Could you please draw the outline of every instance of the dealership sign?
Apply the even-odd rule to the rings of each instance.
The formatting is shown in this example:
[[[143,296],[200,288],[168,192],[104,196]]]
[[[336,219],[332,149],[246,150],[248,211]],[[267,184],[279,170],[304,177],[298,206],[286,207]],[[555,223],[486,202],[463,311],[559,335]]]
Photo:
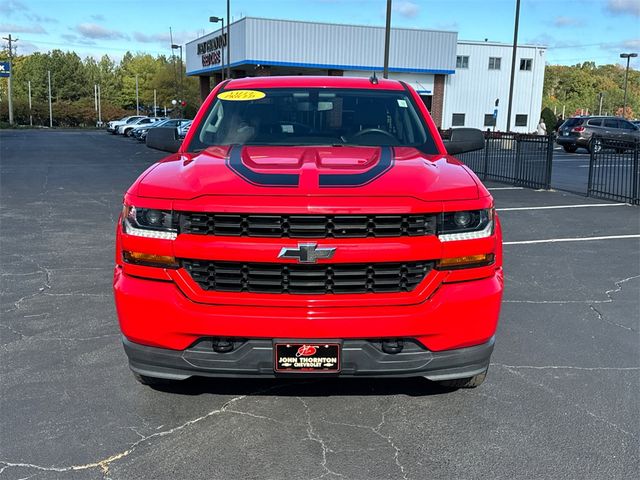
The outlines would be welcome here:
[[[0,62],[0,77],[9,77],[10,75],[10,63],[8,62]]]
[[[197,44],[197,53],[201,59],[202,66],[207,67],[213,65],[221,64],[221,49],[227,45],[227,33],[217,36],[207,41],[203,42]]]

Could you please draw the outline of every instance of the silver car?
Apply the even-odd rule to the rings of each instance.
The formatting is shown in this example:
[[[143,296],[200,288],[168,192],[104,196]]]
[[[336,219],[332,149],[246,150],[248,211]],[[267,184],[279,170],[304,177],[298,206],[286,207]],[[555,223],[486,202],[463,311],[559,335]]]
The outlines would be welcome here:
[[[621,117],[599,116],[582,116],[569,118],[562,124],[558,130],[558,135],[556,142],[563,147],[566,152],[574,153],[580,147],[585,148],[588,152],[595,151],[599,151],[603,146],[603,140],[609,140],[610,145],[617,150],[625,150],[614,145],[619,143],[640,141],[640,128],[629,121]],[[593,135],[603,138],[593,139]]]

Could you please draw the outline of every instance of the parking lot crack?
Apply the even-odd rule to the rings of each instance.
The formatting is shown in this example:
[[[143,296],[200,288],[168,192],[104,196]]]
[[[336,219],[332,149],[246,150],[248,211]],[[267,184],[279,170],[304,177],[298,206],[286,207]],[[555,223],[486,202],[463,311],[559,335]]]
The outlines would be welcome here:
[[[589,367],[571,366],[561,365],[557,366],[553,365],[540,366],[522,365],[509,365],[498,363],[493,363],[492,361],[491,366],[501,367],[509,370],[514,369],[532,369],[536,370],[559,369],[557,370],[566,369],[573,370],[596,371],[640,371],[640,367]]]
[[[386,416],[394,406],[392,403],[389,408],[382,413],[382,417],[380,422],[372,431],[387,441],[390,446],[395,450],[394,460],[400,471],[404,480],[407,480],[407,474],[403,465],[401,464],[399,456],[400,456],[401,452],[400,448],[395,444],[391,435],[386,436],[381,433],[380,430],[386,423]]]
[[[99,469],[105,478],[107,478],[112,463],[128,456],[136,450],[136,448],[154,438],[160,438],[171,435],[184,429],[190,426],[201,422],[211,417],[225,413],[232,405],[252,394],[263,393],[278,387],[271,387],[271,388],[235,397],[227,401],[220,407],[194,419],[190,420],[170,429],[143,436],[122,452],[115,454],[101,460],[84,464],[67,466],[63,467],[57,466],[43,466],[31,463],[13,462],[4,460],[0,460],[0,474],[5,470],[9,468],[29,468],[41,471],[62,473],[95,469]]]
[[[325,472],[321,475],[310,480],[318,480],[330,474],[339,477],[345,477],[342,474],[335,472],[328,468],[327,463],[327,452],[331,451],[327,446],[324,440],[315,430],[312,423],[310,407],[304,399],[300,397],[295,397],[301,402],[305,409],[307,423],[306,423],[307,439],[317,443],[322,447],[322,460],[321,465]]]
[[[615,288],[610,290],[604,291],[607,298],[607,300],[599,303],[613,303],[614,301],[613,295],[620,292],[625,284],[635,279],[640,278],[640,274],[635,276],[627,277],[614,283]],[[595,307],[595,303],[592,304],[588,307],[597,315],[598,319],[606,323],[623,329],[629,331],[634,331],[636,330],[625,325],[620,324],[609,319],[604,316],[600,310]]]
[[[546,386],[540,382],[536,382],[532,379],[526,376],[518,370],[526,368],[540,369],[555,368],[571,368],[573,367],[549,366],[544,367],[522,366],[512,366],[492,363],[491,365],[500,366],[504,368],[508,371],[516,375],[525,382],[535,386],[545,391],[560,401],[564,401],[565,397],[554,390]],[[565,405],[571,406],[580,412],[585,413],[597,421],[605,424],[618,432],[635,439],[638,438],[636,434],[625,429],[601,416],[597,415],[579,404],[574,402],[569,402]],[[609,370],[640,370],[640,368],[631,367],[629,368],[609,368]],[[590,370],[594,370],[597,368],[584,368],[574,367],[575,369]],[[599,368],[599,370],[603,370],[607,368]]]

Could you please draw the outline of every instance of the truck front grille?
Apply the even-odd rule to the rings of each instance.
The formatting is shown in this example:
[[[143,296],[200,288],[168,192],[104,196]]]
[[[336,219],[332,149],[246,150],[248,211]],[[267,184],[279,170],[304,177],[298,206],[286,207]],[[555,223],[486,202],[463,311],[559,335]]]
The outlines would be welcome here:
[[[436,215],[429,214],[395,215],[256,215],[189,212],[180,214],[180,232],[189,234],[286,238],[352,238],[417,236],[432,235],[436,233]]]
[[[408,292],[413,290],[433,267],[433,262],[379,263],[300,265],[299,264],[222,262],[202,260],[182,260],[182,265],[202,289],[210,291],[305,294],[347,294]]]

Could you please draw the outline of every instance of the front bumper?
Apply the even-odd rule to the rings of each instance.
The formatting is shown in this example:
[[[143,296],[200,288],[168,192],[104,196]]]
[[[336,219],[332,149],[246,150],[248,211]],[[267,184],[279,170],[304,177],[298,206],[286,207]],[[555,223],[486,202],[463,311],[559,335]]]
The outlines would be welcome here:
[[[182,351],[140,345],[123,338],[123,344],[132,370],[141,375],[176,380],[181,380],[194,376],[237,377],[309,377],[335,376],[346,377],[402,377],[423,376],[434,381],[472,377],[486,371],[494,345],[493,336],[489,341],[475,346],[438,352],[429,351],[418,343],[409,341],[400,353],[389,354],[382,351],[379,342],[363,340],[342,340],[341,360],[342,368],[339,374],[311,373],[275,374],[273,367],[273,342],[268,339],[254,339],[245,341],[237,348],[227,353],[214,352],[210,341],[204,339],[192,347]]]

